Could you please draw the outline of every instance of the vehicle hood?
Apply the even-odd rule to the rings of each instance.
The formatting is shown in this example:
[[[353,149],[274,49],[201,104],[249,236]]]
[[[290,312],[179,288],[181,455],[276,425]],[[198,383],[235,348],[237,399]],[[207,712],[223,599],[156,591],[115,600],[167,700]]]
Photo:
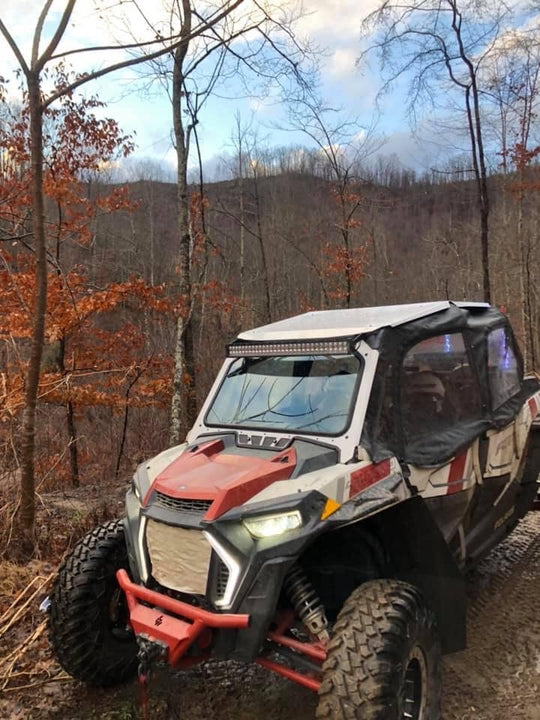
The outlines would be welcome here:
[[[297,460],[295,449],[291,447],[268,458],[253,454],[237,454],[225,451],[225,445],[221,438],[189,447],[169,465],[157,475],[145,499],[147,503],[152,493],[156,491],[175,498],[213,501],[205,516],[207,520],[215,519],[234,507],[242,504],[274,482],[290,478],[296,466]]]

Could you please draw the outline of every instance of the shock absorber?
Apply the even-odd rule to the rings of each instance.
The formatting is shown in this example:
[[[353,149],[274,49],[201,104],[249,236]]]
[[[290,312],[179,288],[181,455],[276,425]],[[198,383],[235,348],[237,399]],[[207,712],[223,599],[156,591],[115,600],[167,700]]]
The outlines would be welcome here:
[[[327,630],[328,624],[324,607],[316,591],[299,564],[295,564],[288,573],[285,579],[284,584],[285,590],[289,597],[296,612],[301,620],[311,633],[318,638],[319,641],[325,643],[329,640],[329,635]]]

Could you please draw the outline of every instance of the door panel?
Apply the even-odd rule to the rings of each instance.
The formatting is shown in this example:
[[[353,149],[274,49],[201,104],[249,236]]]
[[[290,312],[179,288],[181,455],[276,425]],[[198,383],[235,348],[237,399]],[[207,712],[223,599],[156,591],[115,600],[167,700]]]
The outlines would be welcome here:
[[[514,423],[512,423],[501,430],[491,430],[487,432],[488,444],[488,450],[486,466],[483,473],[485,479],[493,477],[498,477],[510,472],[516,454],[515,431]]]
[[[520,480],[525,465],[531,412],[526,403],[513,422],[502,429],[488,431],[479,443],[479,464],[483,475],[482,484],[478,486],[470,507],[470,513],[466,529],[466,541],[468,561],[475,562],[511,531],[524,512],[524,508],[529,500],[530,492],[524,497],[524,488]]]

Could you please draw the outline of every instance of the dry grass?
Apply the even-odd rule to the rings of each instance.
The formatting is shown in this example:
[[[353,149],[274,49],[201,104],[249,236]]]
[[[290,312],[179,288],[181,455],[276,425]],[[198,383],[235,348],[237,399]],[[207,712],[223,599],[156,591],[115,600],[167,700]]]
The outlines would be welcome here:
[[[36,557],[25,565],[16,562],[16,534],[13,516],[17,494],[17,477],[5,477],[0,487],[0,539],[10,539],[11,553],[0,560],[0,717],[11,717],[18,702],[23,701],[25,708],[22,717],[28,709],[26,702],[31,702],[34,709],[41,702],[47,704],[47,697],[52,701],[53,688],[72,681],[61,669],[52,656],[47,637],[47,619],[39,610],[39,605],[50,591],[59,563],[82,535],[96,526],[122,514],[125,486],[93,486],[67,490],[58,490],[38,494],[36,512]]]
[[[58,564],[63,555],[88,531],[96,526],[121,515],[123,511],[123,502],[126,486],[121,484],[104,483],[65,489],[60,488],[36,494],[36,519],[35,526],[36,540],[34,558]],[[16,515],[20,490],[16,473],[6,473],[0,480],[0,559],[20,563],[24,561],[20,554],[20,542],[17,534]]]
[[[0,691],[5,693],[18,687],[29,680],[38,681],[51,677],[51,662],[45,638],[46,622],[43,615],[38,610],[40,603],[49,590],[54,574],[50,564],[34,561],[24,568],[5,561],[0,563],[0,638],[3,651],[0,656]]]

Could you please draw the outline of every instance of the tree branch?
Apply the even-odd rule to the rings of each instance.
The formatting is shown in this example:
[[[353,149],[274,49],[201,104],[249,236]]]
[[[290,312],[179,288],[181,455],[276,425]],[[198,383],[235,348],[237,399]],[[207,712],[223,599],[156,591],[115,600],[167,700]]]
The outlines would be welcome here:
[[[62,38],[73,11],[76,1],[77,0],[68,0],[68,1],[61,18],[58,26],[54,35],[46,49],[42,54],[37,63],[37,69],[41,70],[50,59],[55,50]]]
[[[167,46],[146,55],[135,57],[80,76],[77,80],[70,84],[61,88],[48,97],[43,103],[44,108],[49,106],[60,97],[71,92],[86,83],[110,73],[145,62],[156,59],[165,54],[177,49],[181,45],[188,42],[203,33],[229,14],[237,7],[245,1],[243,0],[236,0],[227,6],[211,20],[205,22],[205,24],[194,29],[188,36],[184,36],[182,31],[177,41]]]
[[[10,33],[0,18],[0,31],[4,37],[6,41],[12,50],[17,60],[18,61],[25,76],[28,76],[29,72],[28,66],[18,46]]]
[[[42,31],[45,20],[53,1],[54,0],[47,0],[39,16],[34,35],[31,58],[31,65],[34,69],[37,65],[39,50],[39,45]]]

